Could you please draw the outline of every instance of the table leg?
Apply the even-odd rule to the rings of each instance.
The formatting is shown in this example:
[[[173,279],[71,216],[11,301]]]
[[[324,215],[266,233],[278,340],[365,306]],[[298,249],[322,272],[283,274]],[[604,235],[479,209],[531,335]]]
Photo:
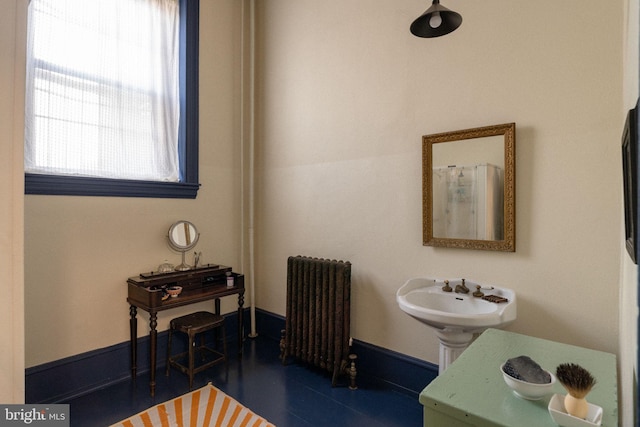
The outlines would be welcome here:
[[[220,316],[221,310],[220,298],[215,298],[214,303],[215,314]],[[216,346],[219,341],[219,332],[217,327],[214,332],[214,342]]]
[[[130,305],[130,343],[131,371],[132,379],[135,380],[137,375],[137,317],[137,307],[133,305]]]
[[[243,324],[243,314],[244,296],[244,292],[238,293],[238,356],[242,358],[243,350],[243,341],[244,337]]]
[[[150,393],[152,397],[155,395],[155,389],[156,383],[155,379],[156,371],[156,361],[157,339],[157,313],[151,311],[150,316]]]

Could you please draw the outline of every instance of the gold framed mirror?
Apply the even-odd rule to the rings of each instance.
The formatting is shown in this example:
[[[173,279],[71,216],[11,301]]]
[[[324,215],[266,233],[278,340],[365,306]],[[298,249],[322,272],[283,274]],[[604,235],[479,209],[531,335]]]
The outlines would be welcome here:
[[[423,136],[423,245],[429,246],[515,252],[515,122]]]

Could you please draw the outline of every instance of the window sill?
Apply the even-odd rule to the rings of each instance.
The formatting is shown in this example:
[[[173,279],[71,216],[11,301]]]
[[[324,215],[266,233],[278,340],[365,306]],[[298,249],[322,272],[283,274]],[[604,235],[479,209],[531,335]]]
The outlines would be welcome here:
[[[200,185],[196,183],[143,181],[96,178],[31,174],[26,173],[25,178],[25,195],[59,195],[82,196],[115,197],[176,198],[195,199]]]

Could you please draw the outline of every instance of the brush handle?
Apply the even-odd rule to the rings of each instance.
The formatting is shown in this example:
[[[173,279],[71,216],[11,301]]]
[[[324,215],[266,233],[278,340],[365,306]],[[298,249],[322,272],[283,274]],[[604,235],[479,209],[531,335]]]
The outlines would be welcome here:
[[[582,419],[586,419],[588,414],[589,408],[588,404],[585,398],[576,398],[568,394],[565,397],[564,402],[565,408],[568,414],[576,417]]]

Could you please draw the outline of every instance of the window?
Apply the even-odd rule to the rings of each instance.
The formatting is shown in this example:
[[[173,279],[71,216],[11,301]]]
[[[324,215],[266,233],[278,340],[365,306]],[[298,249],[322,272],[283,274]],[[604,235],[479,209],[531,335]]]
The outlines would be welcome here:
[[[151,197],[196,198],[198,186],[198,0],[31,0],[29,7],[29,38],[27,58],[27,80],[25,146],[25,194],[52,194]]]

